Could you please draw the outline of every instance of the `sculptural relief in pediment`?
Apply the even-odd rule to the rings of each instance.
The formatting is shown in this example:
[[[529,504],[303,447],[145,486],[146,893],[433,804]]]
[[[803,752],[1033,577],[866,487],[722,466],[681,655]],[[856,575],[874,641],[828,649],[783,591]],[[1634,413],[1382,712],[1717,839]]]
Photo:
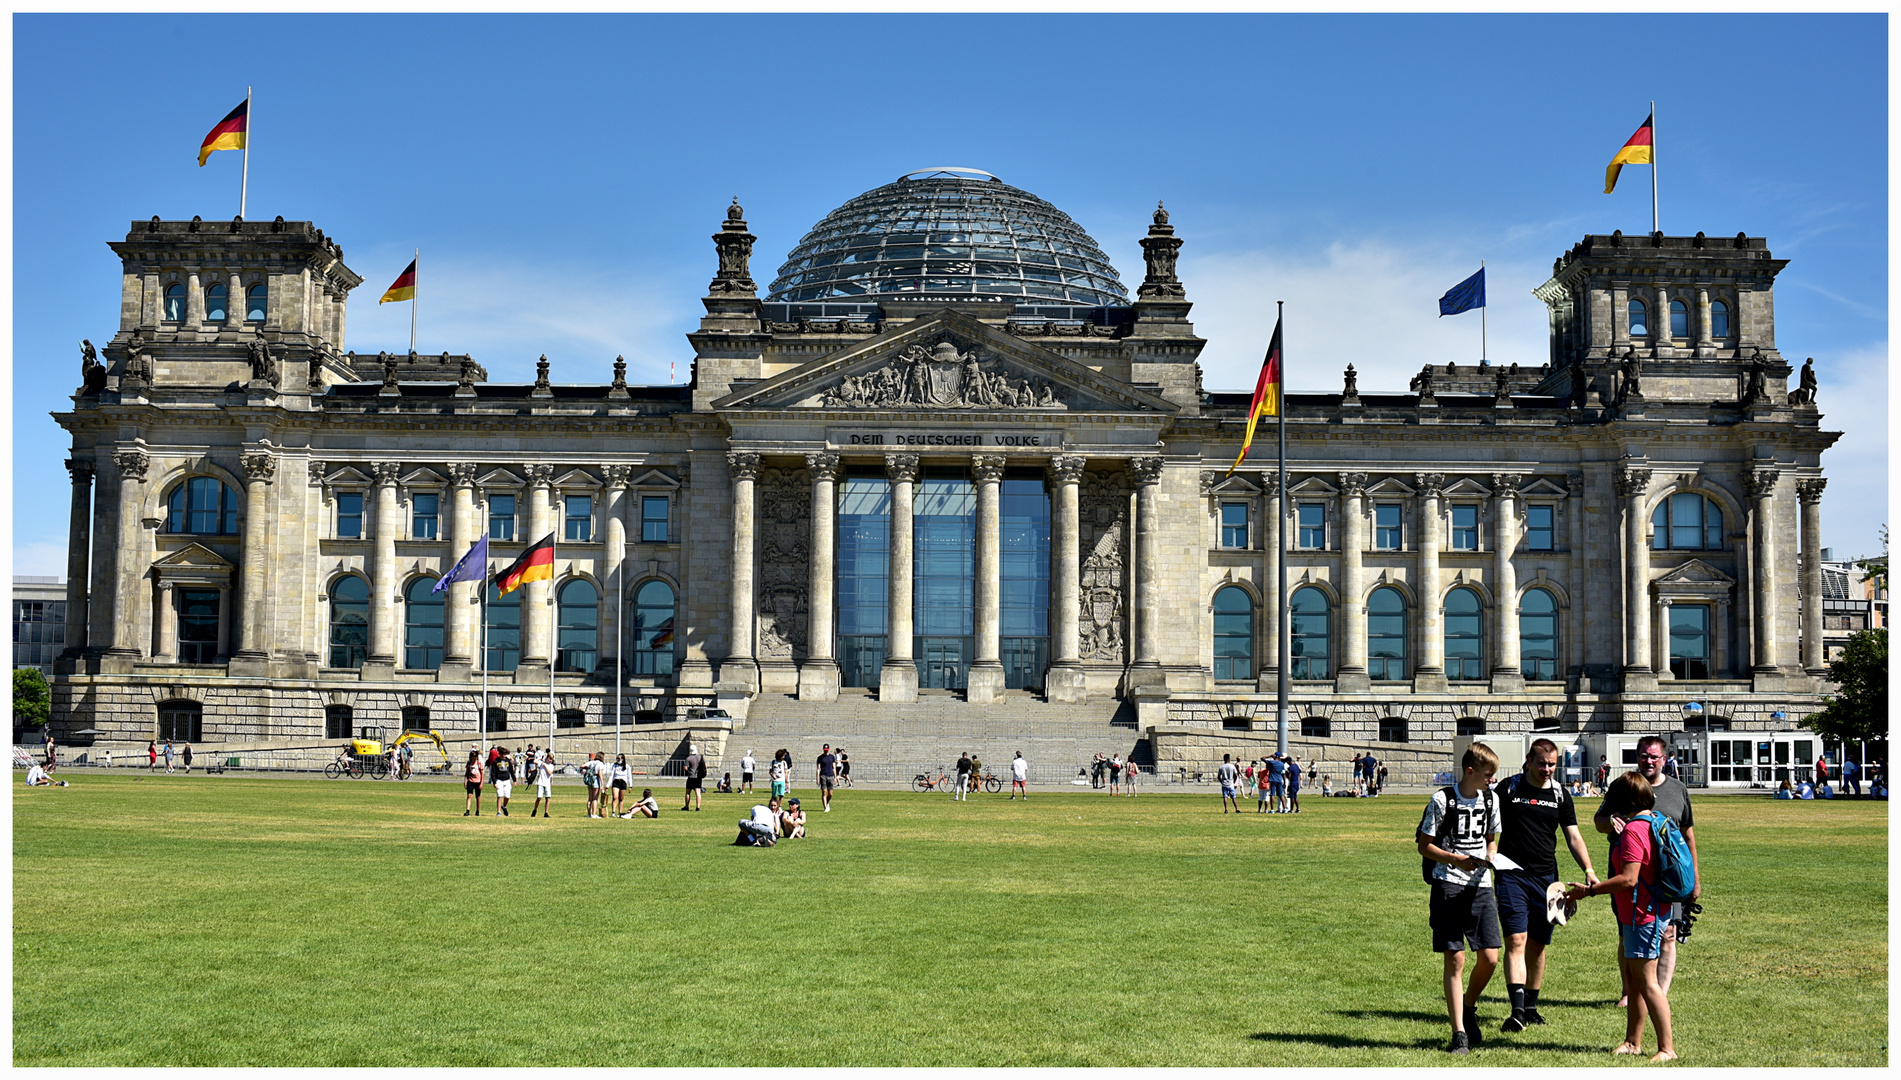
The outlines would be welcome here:
[[[828,407],[896,409],[1007,409],[1066,410],[1069,406],[1046,378],[1016,376],[976,348],[962,350],[947,336],[932,345],[912,344],[881,365],[843,378],[840,383],[823,394],[821,404]]]

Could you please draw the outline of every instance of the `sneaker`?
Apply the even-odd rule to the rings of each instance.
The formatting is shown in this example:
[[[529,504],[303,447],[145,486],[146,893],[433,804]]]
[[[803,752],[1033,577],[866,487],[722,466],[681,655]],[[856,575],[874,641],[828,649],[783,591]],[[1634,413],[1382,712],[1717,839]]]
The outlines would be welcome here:
[[[1501,1025],[1501,1032],[1508,1033],[1515,1033],[1524,1031],[1527,1023],[1520,1013],[1513,1012]]]
[[[1458,1055],[1465,1055],[1469,1053],[1469,1045],[1467,1033],[1461,1031],[1452,1032],[1451,1040],[1445,1051]]]
[[[470,816],[471,814],[470,810],[465,809],[464,816]]]
[[[1524,1013],[1524,1022],[1528,1025],[1545,1025],[1547,1022],[1535,1007],[1528,1007]]]
[[[504,816],[502,811],[498,810],[494,812],[494,816]]]
[[[1480,1026],[1476,1008],[1469,1007],[1464,1010],[1463,1018],[1468,1039],[1471,1046],[1476,1047],[1483,1044],[1482,1030]]]

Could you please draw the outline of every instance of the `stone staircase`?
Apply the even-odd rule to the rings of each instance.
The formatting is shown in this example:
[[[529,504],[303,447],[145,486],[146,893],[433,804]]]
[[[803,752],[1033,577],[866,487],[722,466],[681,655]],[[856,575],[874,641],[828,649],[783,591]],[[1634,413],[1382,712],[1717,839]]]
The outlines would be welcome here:
[[[780,694],[762,694],[751,702],[747,721],[727,739],[726,767],[733,768],[748,747],[754,751],[761,774],[775,749],[789,749],[799,778],[807,775],[823,743],[848,751],[856,778],[871,780],[907,780],[917,772],[952,767],[961,752],[975,752],[988,770],[1008,778],[1008,763],[1019,750],[1032,767],[1032,779],[1047,783],[1071,778],[1099,752],[1150,761],[1136,726],[1134,705],[1113,699],[1079,705],[1048,702],[1026,691],[1008,691],[1003,704],[984,705],[965,702],[960,692],[921,690],[915,703],[882,703],[870,691],[845,689],[836,702],[811,702]]]

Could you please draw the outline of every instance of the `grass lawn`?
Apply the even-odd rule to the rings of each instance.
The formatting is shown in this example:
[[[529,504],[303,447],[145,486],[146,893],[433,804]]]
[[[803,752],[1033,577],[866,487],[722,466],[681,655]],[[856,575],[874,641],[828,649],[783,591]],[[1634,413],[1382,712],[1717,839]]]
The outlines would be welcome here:
[[[19,1065],[1442,1065],[1447,1029],[1412,836],[1422,799],[1312,800],[1302,816],[1221,815],[1213,794],[1147,794],[1133,800],[1070,789],[1019,802],[982,794],[965,803],[905,792],[845,791],[829,815],[806,790],[814,837],[768,850],[728,847],[751,796],[709,796],[704,813],[676,813],[678,789],[663,790],[658,821],[585,820],[580,787],[562,784],[555,820],[528,819],[529,798],[510,819],[462,817],[461,785],[72,773],[70,789],[14,790],[14,1064]],[[1684,1065],[1887,1065],[1887,804],[1709,796],[1696,803],[1707,909],[1683,951],[1672,998]],[[1597,900],[1555,939],[1543,1000],[1548,1026],[1505,1037],[1502,972],[1482,1007],[1487,1039],[1473,1063],[1605,1067],[1622,1033],[1608,902]]]

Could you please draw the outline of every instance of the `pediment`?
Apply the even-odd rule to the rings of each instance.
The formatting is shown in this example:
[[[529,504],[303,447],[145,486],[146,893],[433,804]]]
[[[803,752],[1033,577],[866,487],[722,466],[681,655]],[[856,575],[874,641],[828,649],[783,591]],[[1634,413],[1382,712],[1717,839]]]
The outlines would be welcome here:
[[[483,474],[476,479],[477,484],[486,489],[501,489],[520,488],[525,486],[525,481],[519,476],[506,469],[498,468]]]
[[[563,489],[597,488],[601,485],[599,479],[584,470],[578,469],[570,469],[554,479],[553,483],[556,488]]]
[[[1539,478],[1520,488],[1520,494],[1525,496],[1546,497],[1559,497],[1568,496],[1569,492],[1567,488],[1559,485],[1546,478]]]
[[[1262,490],[1260,486],[1248,479],[1246,474],[1240,473],[1225,477],[1220,473],[1210,471],[1202,473],[1202,485],[1204,493],[1217,496],[1258,496]]]
[[[351,466],[344,466],[327,475],[323,483],[340,486],[368,485],[373,481],[370,476]]]
[[[1490,490],[1471,477],[1462,477],[1445,487],[1444,494],[1450,497],[1483,497],[1490,495]]]
[[[657,469],[651,469],[631,481],[629,486],[636,488],[669,488],[676,489],[682,486],[678,480]]]
[[[1414,488],[1395,478],[1387,477],[1367,487],[1367,494],[1373,496],[1404,497],[1414,495]]]
[[[872,337],[715,401],[715,409],[805,409],[858,412],[870,410],[1000,412],[1057,414],[1070,411],[1172,413],[1176,409],[1168,402],[949,308]]]
[[[1657,578],[1654,583],[1659,587],[1674,586],[1720,586],[1726,588],[1735,584],[1735,579],[1703,561],[1693,558]]]
[[[1296,495],[1315,497],[1322,496],[1333,496],[1338,494],[1339,489],[1317,476],[1312,476],[1290,486],[1290,491]]]
[[[234,568],[232,563],[203,545],[193,542],[153,562],[154,569],[167,570],[230,570]]]
[[[401,476],[401,482],[408,487],[439,487],[447,484],[447,478],[432,468],[424,467],[417,468]]]

